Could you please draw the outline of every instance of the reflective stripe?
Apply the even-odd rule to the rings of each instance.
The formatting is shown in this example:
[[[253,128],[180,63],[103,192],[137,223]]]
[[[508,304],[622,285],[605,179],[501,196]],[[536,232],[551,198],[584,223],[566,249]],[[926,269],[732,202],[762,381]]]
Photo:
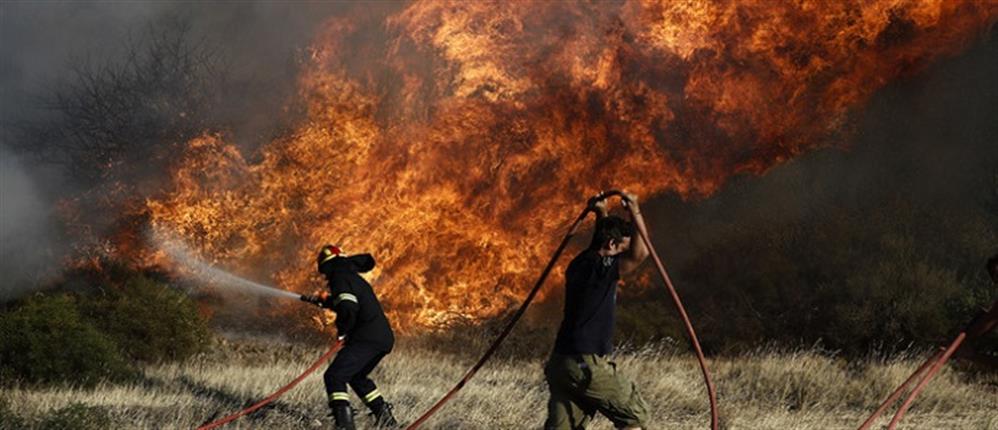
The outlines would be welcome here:
[[[358,303],[357,297],[355,295],[348,293],[340,293],[336,298],[333,303],[334,305],[335,306],[342,301],[347,300],[347,301],[351,301],[355,303]]]
[[[349,401],[349,394],[346,392],[334,392],[329,394],[329,399],[332,401],[340,400]]]
[[[378,398],[381,397],[381,393],[376,389],[364,396],[364,399],[365,403],[369,403]]]

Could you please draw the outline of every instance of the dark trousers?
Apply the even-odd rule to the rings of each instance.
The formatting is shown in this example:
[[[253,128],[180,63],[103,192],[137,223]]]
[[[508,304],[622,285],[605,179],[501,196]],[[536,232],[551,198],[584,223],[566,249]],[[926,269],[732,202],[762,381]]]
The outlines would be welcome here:
[[[333,406],[337,403],[344,404],[350,404],[347,389],[348,384],[354,391],[369,407],[378,408],[384,401],[374,382],[368,376],[387,353],[382,348],[360,344],[347,344],[337,355],[324,374],[324,381],[330,405]]]

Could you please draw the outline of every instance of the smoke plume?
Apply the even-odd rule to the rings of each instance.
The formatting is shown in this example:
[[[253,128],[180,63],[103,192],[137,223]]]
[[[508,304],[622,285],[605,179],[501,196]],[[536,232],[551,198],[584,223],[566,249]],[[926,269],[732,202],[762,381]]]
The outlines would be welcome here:
[[[17,156],[9,152],[7,148],[0,146],[0,271],[3,275],[0,284],[0,301],[10,299],[35,287],[47,275],[51,276],[53,269],[59,266],[61,261],[54,251],[55,226],[51,218],[50,207],[42,196],[32,177]]]

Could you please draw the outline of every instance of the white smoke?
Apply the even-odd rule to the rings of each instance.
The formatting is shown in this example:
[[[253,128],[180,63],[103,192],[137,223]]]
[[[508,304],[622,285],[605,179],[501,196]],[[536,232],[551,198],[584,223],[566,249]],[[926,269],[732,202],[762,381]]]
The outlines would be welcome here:
[[[52,262],[53,225],[50,218],[49,206],[45,203],[35,182],[17,158],[0,145],[0,275],[0,301],[10,300],[26,292],[39,287],[44,269]]]
[[[148,235],[151,243],[158,249],[163,251],[176,263],[180,266],[181,272],[177,275],[201,282],[206,287],[233,292],[295,299],[299,299],[300,295],[256,282],[240,277],[220,268],[216,267],[200,258],[195,251],[174,235],[168,232],[153,228]]]

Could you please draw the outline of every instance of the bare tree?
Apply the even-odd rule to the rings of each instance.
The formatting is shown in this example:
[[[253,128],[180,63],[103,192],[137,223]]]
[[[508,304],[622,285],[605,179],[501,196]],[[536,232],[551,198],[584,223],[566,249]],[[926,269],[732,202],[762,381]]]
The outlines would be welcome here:
[[[62,165],[71,179],[84,186],[91,186],[110,179],[127,179],[139,171],[148,176],[150,167],[163,167],[179,145],[202,132],[221,126],[214,114],[220,102],[227,75],[224,60],[217,50],[204,41],[193,38],[189,21],[182,18],[172,18],[150,26],[136,37],[128,37],[124,43],[122,55],[101,61],[90,59],[76,61],[71,68],[70,77],[40,99],[44,113],[41,118],[23,122],[18,127],[18,138],[13,141],[14,147],[37,157],[40,161]]]

